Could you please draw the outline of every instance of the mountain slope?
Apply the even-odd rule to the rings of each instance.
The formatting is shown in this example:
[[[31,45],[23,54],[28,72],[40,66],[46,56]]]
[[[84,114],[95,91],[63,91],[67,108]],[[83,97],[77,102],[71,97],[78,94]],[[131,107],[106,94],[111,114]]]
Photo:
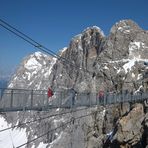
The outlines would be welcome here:
[[[68,47],[62,49],[59,53],[62,59],[56,59],[39,52],[37,52],[25,58],[22,62],[16,73],[12,78],[9,84],[8,88],[22,88],[38,90],[38,89],[47,90],[48,86],[52,86],[54,92],[66,92],[69,88],[74,87],[75,90],[80,93],[87,93],[92,92],[97,93],[101,88],[105,91],[118,93],[124,93],[127,91],[130,93],[137,93],[141,91],[148,91],[148,67],[146,63],[148,62],[148,32],[141,29],[136,23],[131,20],[122,20],[114,25],[111,29],[109,36],[105,37],[101,29],[95,26],[87,28],[83,32],[72,39]],[[65,123],[74,117],[76,118],[80,115],[86,115],[84,114],[95,113],[85,118],[80,119],[69,125],[64,128],[54,131],[28,145],[28,147],[39,146],[40,142],[47,143],[49,147],[64,148],[76,147],[85,147],[89,148],[98,147],[103,147],[105,139],[106,141],[106,145],[111,144],[110,142],[118,141],[118,146],[127,145],[131,146],[139,142],[146,130],[147,120],[144,119],[147,117],[147,112],[143,112],[147,107],[143,104],[140,108],[135,105],[127,103],[126,105],[119,104],[108,107],[91,108],[88,110],[80,111],[77,113],[69,114],[57,117],[50,118],[30,124],[25,125],[29,140]],[[138,132],[133,136],[129,135],[134,143],[130,142],[127,140],[125,144],[120,139],[121,132],[120,125],[124,125],[121,120],[126,114],[128,119],[128,115],[133,114],[133,108],[142,112],[142,117],[140,116],[140,124],[137,120],[138,117],[135,113],[135,120],[140,126],[141,135],[140,133],[138,141],[135,137],[137,136]],[[29,121],[33,118],[34,119],[44,116],[65,111],[65,110],[60,109],[58,110],[54,110],[47,112],[28,112],[24,113],[20,112],[16,113],[7,113],[6,115],[8,123],[16,124],[18,122]],[[111,133],[114,133],[113,138],[109,143],[106,135],[111,135]],[[90,98],[92,102],[96,100],[96,95]],[[117,125],[119,131],[112,132]]]

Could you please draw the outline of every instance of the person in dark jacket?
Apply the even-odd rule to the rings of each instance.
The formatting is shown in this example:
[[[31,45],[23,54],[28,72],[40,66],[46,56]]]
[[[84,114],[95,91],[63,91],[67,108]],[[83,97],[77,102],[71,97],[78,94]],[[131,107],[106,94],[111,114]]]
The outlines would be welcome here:
[[[71,101],[73,107],[75,104],[75,100],[76,92],[72,87],[69,91],[71,100],[72,102]]]

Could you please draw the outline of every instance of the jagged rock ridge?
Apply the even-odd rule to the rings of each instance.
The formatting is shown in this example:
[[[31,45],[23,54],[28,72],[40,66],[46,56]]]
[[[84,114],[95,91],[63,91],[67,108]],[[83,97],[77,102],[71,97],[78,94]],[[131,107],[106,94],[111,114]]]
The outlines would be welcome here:
[[[75,90],[79,92],[96,92],[100,89],[104,89],[106,91],[113,91],[120,94],[124,89],[137,94],[138,91],[148,91],[148,81],[147,77],[148,73],[148,66],[144,63],[148,63],[148,32],[141,29],[137,24],[130,20],[124,20],[115,24],[111,29],[109,36],[105,37],[101,29],[95,26],[93,27],[89,27],[80,34],[74,37],[70,42],[69,46],[63,49],[59,54],[62,58],[68,59],[69,63],[51,57],[38,52],[24,59],[17,71],[10,81],[9,87],[17,88],[38,89],[47,89],[49,85],[52,85],[55,91],[63,91],[69,88],[74,87]],[[52,147],[59,148],[69,148],[71,143],[76,147],[85,147],[89,148],[106,146],[109,147],[116,142],[118,147],[127,146],[131,147],[139,143],[142,137],[147,131],[147,112],[142,111],[146,108],[144,105],[140,104],[138,110],[141,112],[140,117],[133,113],[133,110],[130,106],[130,104],[126,104],[122,109],[119,105],[108,108],[93,108],[88,112],[96,112],[94,116],[90,116],[82,120],[79,120],[73,125],[64,129],[60,129],[56,134],[55,132],[35,142],[36,146],[42,141]],[[25,127],[28,132],[28,137],[32,137],[41,133],[43,133],[52,127],[57,126],[54,121],[58,121],[58,125],[60,125],[68,120],[72,115],[62,117],[63,120],[57,117],[43,121],[41,121],[37,131],[36,129],[37,125],[32,124]],[[134,114],[135,120],[127,122],[127,127],[135,122],[140,126],[132,137],[129,132],[126,133],[128,138],[124,140],[124,133],[121,128],[125,128],[126,124],[123,123],[123,120],[129,119],[130,114]],[[17,114],[12,113],[7,115],[7,120],[15,124],[20,118],[21,120],[22,113]],[[32,113],[31,116],[28,112],[25,117],[27,121],[34,116],[41,116],[47,114],[51,114],[55,111],[48,113]],[[106,135],[111,135],[115,126],[118,127],[111,139],[106,139]],[[83,111],[78,114],[85,114]],[[72,142],[72,138],[76,138]],[[128,114],[126,117],[124,113]],[[135,109],[138,106],[134,106]],[[77,117],[77,114],[73,115]],[[30,132],[31,129],[34,132]],[[140,130],[141,134],[138,134]],[[62,111],[60,110],[56,112]]]

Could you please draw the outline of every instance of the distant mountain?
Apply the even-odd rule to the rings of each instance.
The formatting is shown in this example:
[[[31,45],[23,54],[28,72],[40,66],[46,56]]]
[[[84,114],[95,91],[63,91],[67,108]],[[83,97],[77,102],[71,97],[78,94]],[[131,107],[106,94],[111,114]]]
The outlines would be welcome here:
[[[9,80],[5,79],[1,79],[0,82],[0,88],[6,88]]]
[[[10,72],[11,71],[7,72],[4,70],[0,69],[0,88],[6,88],[8,83],[9,83],[11,77],[14,73],[14,70]]]
[[[72,87],[81,94],[86,93],[96,93],[100,90],[111,92],[118,94],[124,93],[124,91],[136,94],[141,91],[148,91],[148,66],[145,64],[148,63],[148,32],[141,29],[136,23],[131,20],[123,20],[116,23],[110,30],[110,34],[106,37],[101,29],[95,26],[86,28],[82,33],[72,38],[68,47],[62,49],[58,55],[62,58],[57,59],[39,52],[32,54],[24,59],[9,83],[8,87],[11,88],[42,89],[48,90],[47,89],[50,85],[56,93],[55,98],[62,97],[61,92],[66,92],[66,90]],[[56,148],[68,148],[72,147],[79,148],[105,147],[104,141],[112,147],[116,144],[117,147],[134,147],[137,143],[137,148],[139,143],[144,143],[146,130],[148,129],[147,114],[143,111],[147,108],[144,104],[134,105],[128,103],[125,105],[117,105],[109,107],[105,107],[91,108],[87,113],[95,112],[95,114],[86,118],[81,119],[70,125],[49,133],[45,137],[34,142],[36,148],[40,142],[47,143],[49,147]],[[84,115],[87,111],[81,111],[78,113],[57,117],[53,117],[43,121],[39,121],[34,124],[25,126],[28,138],[39,136],[45,133],[49,130],[61,125],[74,116],[75,118],[79,115]],[[14,124],[22,121],[22,116],[26,119],[25,121],[48,114],[52,114],[56,112],[60,112],[64,110],[55,110],[44,113],[42,112],[39,113],[33,112],[29,114],[20,113],[7,114],[7,121]],[[96,100],[96,96],[92,96],[91,99],[92,102]],[[129,123],[127,128],[125,122]],[[32,147],[31,143],[28,147]]]

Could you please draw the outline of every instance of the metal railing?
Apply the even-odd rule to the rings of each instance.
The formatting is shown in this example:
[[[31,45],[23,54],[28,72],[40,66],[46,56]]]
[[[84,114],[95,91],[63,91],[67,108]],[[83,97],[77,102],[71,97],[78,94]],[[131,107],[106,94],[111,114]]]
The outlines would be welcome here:
[[[90,107],[96,105],[106,105],[119,103],[124,102],[136,102],[140,100],[143,100],[148,99],[148,92],[142,93],[133,94],[129,93],[116,93],[106,92],[103,97],[99,97],[96,93],[76,93],[75,97],[73,100],[72,98],[68,90],[67,90],[60,92],[54,92],[54,94],[52,97],[48,98],[47,91],[45,90],[36,90],[18,89],[0,89],[0,112],[5,111],[14,111],[33,110],[46,110],[52,108],[69,108],[82,106],[86,106]]]

